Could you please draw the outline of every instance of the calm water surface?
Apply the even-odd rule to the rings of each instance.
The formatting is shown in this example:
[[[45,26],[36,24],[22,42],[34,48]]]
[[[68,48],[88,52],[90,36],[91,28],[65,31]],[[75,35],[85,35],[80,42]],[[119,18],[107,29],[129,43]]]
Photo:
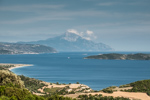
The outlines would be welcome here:
[[[101,53],[93,52],[88,53],[84,52],[79,52],[77,53],[71,52],[69,53],[62,53],[46,54],[42,54],[22,55],[0,55],[0,63],[12,63],[29,64],[33,64],[34,66],[25,67],[13,69],[12,71],[17,74],[20,75],[24,74],[23,75],[34,78],[49,82],[52,82],[57,83],[55,82],[64,83],[74,83],[79,82],[83,84],[89,85],[92,89],[96,90],[100,90],[109,86],[116,85],[114,86],[118,86],[124,84],[125,84],[139,80],[148,79],[150,79],[150,61],[142,60],[106,60],[88,59],[84,59],[82,58],[91,55],[99,54]]]

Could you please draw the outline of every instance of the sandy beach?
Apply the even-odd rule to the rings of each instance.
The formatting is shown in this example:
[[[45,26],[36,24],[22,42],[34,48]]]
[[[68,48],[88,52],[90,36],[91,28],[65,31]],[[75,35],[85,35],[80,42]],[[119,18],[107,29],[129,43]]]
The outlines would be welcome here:
[[[9,63],[11,64],[7,63],[0,63],[0,65],[13,65],[15,67],[11,67],[7,69],[11,70],[15,68],[17,68],[29,66],[34,66],[31,64],[13,64]]]

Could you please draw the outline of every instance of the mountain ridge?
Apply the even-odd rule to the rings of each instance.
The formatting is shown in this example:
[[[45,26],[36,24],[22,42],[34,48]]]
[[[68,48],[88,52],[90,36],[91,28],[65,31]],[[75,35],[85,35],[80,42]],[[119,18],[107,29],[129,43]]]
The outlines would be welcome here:
[[[110,51],[114,50],[114,49],[107,45],[103,43],[96,43],[92,41],[82,37],[79,35],[74,33],[68,32],[65,33],[59,36],[53,38],[49,38],[45,40],[34,41],[28,42],[18,42],[21,43],[38,44],[49,46],[56,48],[59,51],[68,51],[66,52],[71,51]]]
[[[4,43],[0,42],[0,54],[33,54],[48,53],[56,53],[57,52],[54,48],[45,46],[44,45],[34,44],[27,44],[13,43]]]

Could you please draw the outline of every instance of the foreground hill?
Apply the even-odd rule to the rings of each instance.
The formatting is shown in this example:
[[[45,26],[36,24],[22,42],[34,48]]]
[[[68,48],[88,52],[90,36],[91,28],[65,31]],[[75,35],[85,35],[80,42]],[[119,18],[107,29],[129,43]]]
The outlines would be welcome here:
[[[83,59],[109,59],[122,60],[150,60],[150,54],[136,53],[138,54],[123,54],[113,53],[109,53],[111,54],[107,54],[95,55],[86,57]]]
[[[32,87],[34,91],[37,88],[45,87],[46,85],[39,80],[22,76],[18,76],[15,74],[7,70],[0,70],[0,100],[74,100],[78,99],[83,100],[130,100],[130,99],[122,97],[117,97],[115,98],[111,96],[105,96],[105,97],[101,95],[100,94],[98,98],[94,96],[90,95],[90,98],[87,98],[87,95],[86,98],[82,97],[81,96],[74,99],[73,99],[69,97],[65,97],[57,95],[58,94],[63,93],[65,93],[63,92],[70,94],[70,93],[66,92],[65,92],[67,87],[67,89],[71,89],[67,86],[66,88],[58,88],[53,87],[49,88],[50,87],[45,88],[45,96],[40,96],[34,95],[32,89]],[[57,84],[57,86],[62,86],[59,84]],[[48,95],[46,95],[46,93],[49,91]],[[71,94],[76,94],[73,92],[72,91]],[[60,94],[62,95],[64,94]],[[29,89],[26,89],[27,88]],[[58,90],[59,89],[61,90]],[[50,93],[52,94],[49,94]]]
[[[57,52],[54,48],[42,45],[32,44],[25,44],[11,43],[0,43],[0,54],[32,54],[47,53],[53,53]]]
[[[40,44],[53,47],[57,49],[59,51],[66,51],[64,52],[69,51],[112,51],[113,49],[109,46],[103,43],[96,43],[90,40],[84,38],[72,32],[66,32],[65,34],[52,38],[51,38],[44,40],[35,41],[29,42],[19,42],[22,43],[39,44]]]

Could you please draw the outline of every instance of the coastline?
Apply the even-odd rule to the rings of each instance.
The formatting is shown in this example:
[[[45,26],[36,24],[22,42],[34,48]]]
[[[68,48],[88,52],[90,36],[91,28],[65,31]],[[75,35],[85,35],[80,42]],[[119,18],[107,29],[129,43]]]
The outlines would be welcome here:
[[[53,84],[48,83],[50,82],[44,82],[44,81],[42,82],[48,85],[41,88],[37,90],[41,92],[45,92],[43,90],[46,88],[50,88],[48,89],[55,88],[66,88],[64,87],[68,86],[71,88],[67,90],[69,92],[76,88],[79,89],[80,86],[80,89],[84,89],[86,88],[90,90],[88,91],[88,90],[82,93],[70,94],[63,95],[66,97],[76,98],[80,95],[87,95],[91,94],[92,95],[97,95],[95,94],[99,95],[100,94],[104,96],[108,96],[119,97],[123,97],[130,98],[131,100],[135,99],[139,100],[137,99],[146,100],[150,100],[150,98],[146,93],[136,92],[127,92],[117,91],[111,94],[110,93],[96,92],[92,92],[87,85],[81,84],[71,84],[67,85],[59,84],[58,85],[53,83]],[[10,64],[10,68],[6,68],[11,71],[13,69],[22,67],[33,66],[32,64],[18,64],[4,63],[0,63],[0,65],[7,65],[9,66]],[[39,93],[34,93],[32,94],[39,95],[44,95]],[[88,92],[89,92],[90,93],[85,93]],[[14,67],[11,67],[12,66]]]
[[[14,66],[7,69],[11,71],[13,69],[22,67],[33,66],[32,64],[18,64],[6,63],[0,63],[0,65],[10,65]]]

